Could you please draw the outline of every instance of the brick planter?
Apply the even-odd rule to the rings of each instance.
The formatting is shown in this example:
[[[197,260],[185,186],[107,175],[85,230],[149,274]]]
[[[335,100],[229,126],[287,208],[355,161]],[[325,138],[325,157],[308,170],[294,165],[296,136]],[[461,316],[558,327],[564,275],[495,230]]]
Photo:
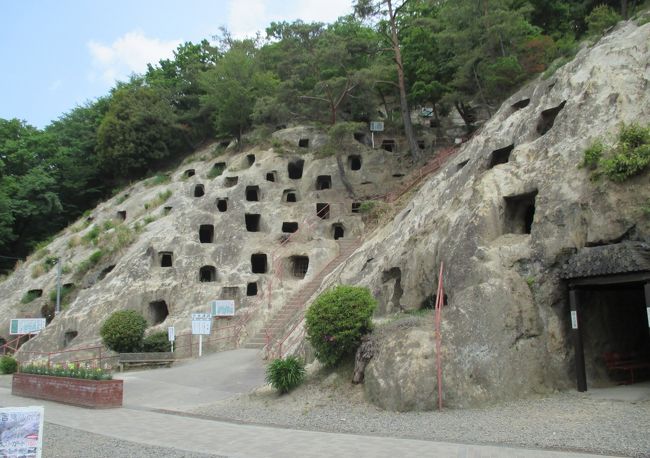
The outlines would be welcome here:
[[[48,400],[79,406],[93,408],[108,408],[121,407],[123,398],[123,380],[91,380],[29,374],[17,373],[12,376],[12,395]]]

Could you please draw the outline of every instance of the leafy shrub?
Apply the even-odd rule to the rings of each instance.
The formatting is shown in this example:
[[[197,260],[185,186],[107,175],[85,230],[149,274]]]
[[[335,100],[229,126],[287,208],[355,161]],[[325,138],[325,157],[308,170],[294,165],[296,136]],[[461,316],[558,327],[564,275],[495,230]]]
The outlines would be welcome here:
[[[100,227],[96,225],[95,225],[82,237],[82,241],[87,245],[87,244],[91,244],[96,245],[101,231]]]
[[[149,179],[144,182],[145,187],[151,187],[167,183],[171,181],[171,179],[170,175],[166,174],[159,174]]]
[[[298,386],[304,381],[305,373],[304,363],[300,360],[293,356],[289,356],[284,359],[275,359],[266,367],[266,381],[275,389],[282,393],[287,393]]]
[[[221,176],[225,169],[225,165],[217,165],[215,164],[210,170],[207,175],[208,178],[211,179]]]
[[[18,364],[15,358],[11,356],[5,355],[0,358],[0,373],[5,374],[14,374],[17,370]]]
[[[607,5],[602,4],[595,7],[589,15],[585,18],[588,28],[588,35],[599,35],[609,28],[617,24],[622,18],[617,12]]]
[[[77,275],[82,275],[96,265],[102,258],[104,254],[102,250],[97,250],[91,254],[88,258],[80,263],[76,270]]]
[[[144,352],[167,352],[171,351],[171,345],[168,339],[168,334],[164,331],[160,331],[151,334],[144,339],[142,348]]]
[[[371,201],[366,201],[362,202],[359,206],[359,212],[365,214],[369,213],[373,210],[377,203],[376,201],[370,200]]]
[[[138,351],[142,348],[143,338],[147,323],[143,316],[134,310],[121,310],[113,313],[103,324],[100,330],[100,334],[104,343],[108,348],[117,352],[131,352]]]
[[[321,294],[310,306],[306,314],[307,338],[315,350],[317,359],[327,366],[334,366],[345,356],[353,354],[360,343],[362,336],[370,331],[372,327],[371,318],[377,303],[367,288],[340,285]]]
[[[635,175],[642,173],[650,164],[650,126],[642,127],[637,124],[622,125],[618,135],[617,142],[608,158],[603,156],[604,146],[598,141],[591,145],[584,153],[584,158],[581,165],[595,171],[600,168],[603,174],[612,181],[622,182]]]
[[[599,140],[597,140],[587,148],[584,152],[584,157],[582,162],[580,165],[581,167],[585,167],[591,170],[595,170],[598,166],[601,158],[604,151],[604,147],[603,143]]]
[[[61,289],[61,293],[60,298],[62,304],[68,296],[74,291],[75,287],[74,285],[62,285]],[[55,303],[56,301],[57,291],[58,290],[55,289],[51,290],[49,294],[49,298],[50,302]]]

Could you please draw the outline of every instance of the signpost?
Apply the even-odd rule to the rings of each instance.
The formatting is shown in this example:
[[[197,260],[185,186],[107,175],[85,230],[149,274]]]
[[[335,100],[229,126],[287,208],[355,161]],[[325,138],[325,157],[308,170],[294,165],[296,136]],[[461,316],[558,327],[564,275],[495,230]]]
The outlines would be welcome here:
[[[370,121],[370,126],[372,142],[372,146],[373,150],[375,148],[374,139],[374,132],[380,132],[384,131],[384,123],[379,121],[372,121],[371,123]]]
[[[30,407],[16,407],[0,408],[0,456],[9,457],[41,458],[42,451],[44,409],[42,406],[32,406]]]
[[[168,339],[171,344],[171,351],[173,354],[174,349],[175,333],[175,329],[172,325],[171,327],[168,327]]]
[[[192,318],[191,327],[193,335],[199,335],[199,357],[203,356],[202,355],[202,335],[210,335],[211,329],[212,317],[210,313],[192,313]]]
[[[10,324],[10,329],[9,331],[10,335],[15,335],[36,334],[46,327],[46,318],[30,318],[28,319],[11,319]]]
[[[210,303],[212,316],[214,317],[235,316],[235,300],[215,300]]]

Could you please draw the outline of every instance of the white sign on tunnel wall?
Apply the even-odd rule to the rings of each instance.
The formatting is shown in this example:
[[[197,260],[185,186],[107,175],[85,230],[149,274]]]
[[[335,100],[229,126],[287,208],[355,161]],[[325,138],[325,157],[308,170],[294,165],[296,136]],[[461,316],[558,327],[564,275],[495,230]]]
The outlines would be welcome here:
[[[577,311],[571,311],[571,317],[572,329],[578,329]]]
[[[210,303],[211,307],[212,316],[235,316],[235,300],[215,300]]]

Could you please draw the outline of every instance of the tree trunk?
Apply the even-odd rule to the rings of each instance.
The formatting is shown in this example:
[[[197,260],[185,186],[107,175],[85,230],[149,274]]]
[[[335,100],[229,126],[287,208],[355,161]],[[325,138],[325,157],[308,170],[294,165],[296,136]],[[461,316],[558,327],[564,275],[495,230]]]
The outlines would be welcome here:
[[[621,14],[623,18],[623,19],[627,20],[628,18],[629,13],[628,4],[628,0],[621,0]]]
[[[375,349],[374,343],[372,339],[369,335],[362,336],[362,341],[355,355],[355,364],[353,374],[352,383],[357,384],[363,382],[365,369],[368,363],[374,355]]]
[[[344,186],[348,192],[348,197],[355,199],[356,197],[353,186],[347,178],[344,167],[343,161],[341,156],[338,151],[336,154],[336,159],[338,168],[338,172],[342,182]]]
[[[407,100],[406,87],[402,60],[399,39],[397,33],[397,28],[396,19],[391,0],[387,0],[387,4],[389,12],[389,18],[391,33],[391,39],[397,67],[398,79],[398,85],[400,97],[400,109],[403,121],[404,129],[411,154],[414,160],[420,160],[420,154],[413,129]]]

